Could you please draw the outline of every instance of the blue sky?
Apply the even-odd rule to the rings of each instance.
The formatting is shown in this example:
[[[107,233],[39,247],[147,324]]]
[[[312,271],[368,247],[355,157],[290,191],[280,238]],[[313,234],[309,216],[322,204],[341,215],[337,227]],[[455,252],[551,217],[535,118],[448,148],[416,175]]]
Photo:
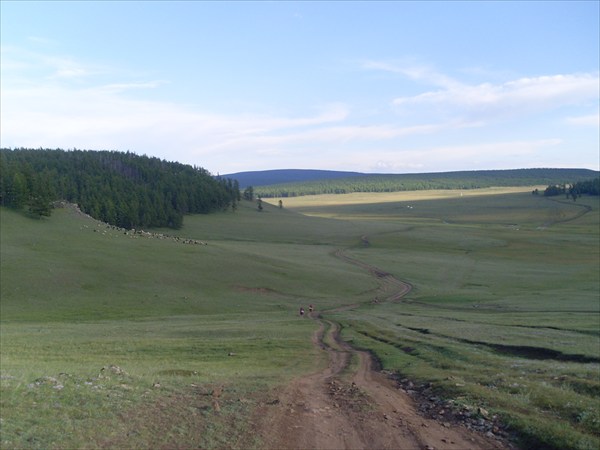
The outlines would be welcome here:
[[[468,2],[30,2],[1,1],[1,147],[104,149],[127,151],[200,166],[217,173],[284,168],[303,168],[398,173],[533,167],[579,167],[599,170],[600,18],[599,1]]]

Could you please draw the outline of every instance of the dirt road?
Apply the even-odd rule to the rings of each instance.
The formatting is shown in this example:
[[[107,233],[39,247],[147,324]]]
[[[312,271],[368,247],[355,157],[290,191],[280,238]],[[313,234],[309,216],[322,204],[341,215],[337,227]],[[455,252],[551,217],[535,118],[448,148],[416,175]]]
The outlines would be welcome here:
[[[412,449],[500,449],[507,448],[501,442],[470,431],[463,427],[444,424],[420,416],[411,397],[398,388],[388,377],[374,370],[371,356],[366,352],[355,350],[340,338],[338,324],[323,319],[315,312],[310,317],[320,324],[313,336],[313,344],[328,354],[329,364],[325,370],[298,378],[285,388],[270,405],[265,405],[260,412],[257,432],[268,449]],[[380,280],[383,301],[398,301],[411,290],[411,286],[374,267],[351,258],[342,251],[336,251],[335,256],[364,268]],[[353,355],[358,359],[358,369],[348,376],[346,370]]]

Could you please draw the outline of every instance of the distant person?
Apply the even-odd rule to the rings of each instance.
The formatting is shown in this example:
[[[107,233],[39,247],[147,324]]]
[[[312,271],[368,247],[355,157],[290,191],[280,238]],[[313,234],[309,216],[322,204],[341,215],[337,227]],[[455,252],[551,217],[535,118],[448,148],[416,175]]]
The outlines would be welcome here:
[[[302,306],[300,309],[300,316],[304,316],[305,312],[304,308]]]
[[[314,307],[311,303],[311,305],[309,305],[309,312],[312,313],[314,309]]]

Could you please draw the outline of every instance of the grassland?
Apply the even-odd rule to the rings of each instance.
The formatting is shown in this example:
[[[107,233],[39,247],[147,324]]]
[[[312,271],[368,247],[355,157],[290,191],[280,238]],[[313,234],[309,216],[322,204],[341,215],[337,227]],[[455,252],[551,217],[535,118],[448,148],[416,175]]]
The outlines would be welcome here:
[[[254,205],[245,205],[235,213],[189,217],[191,225],[180,233],[201,237],[208,245],[183,244],[169,239],[131,237],[67,209],[57,209],[49,219],[34,220],[9,210],[2,210],[1,308],[2,448],[71,448],[124,445],[138,448],[187,444],[209,447],[234,445],[244,430],[247,414],[269,388],[326,362],[320,360],[309,340],[315,324],[297,318],[298,307],[317,301],[325,308],[367,297],[363,290],[377,288],[368,275],[328,256],[330,246],[309,236],[324,225],[290,212],[271,209],[258,217]],[[214,414],[209,392],[224,385],[219,416]],[[182,410],[163,411],[180,396],[188,406]],[[311,227],[300,237],[289,234],[307,226]],[[342,281],[349,274],[353,280]]]
[[[344,326],[344,337],[356,345],[374,350],[386,368],[414,380],[432,384],[436,391],[467,404],[484,406],[505,419],[520,435],[524,446],[531,448],[597,448],[600,431],[600,335],[598,198],[587,198],[580,204],[553,201],[531,195],[497,189],[465,193],[455,192],[406,193],[395,200],[391,194],[370,202],[360,194],[339,198],[328,196],[322,199],[323,207],[313,198],[287,199],[287,206],[317,217],[332,217],[364,223],[376,222],[378,231],[369,234],[368,226],[364,229],[369,241],[347,252],[355,258],[377,266],[413,284],[414,290],[404,302],[370,305],[329,316]]]
[[[325,315],[343,326],[343,336],[357,346],[373,350],[386,369],[419,383],[430,383],[438,394],[501,416],[530,448],[598,448],[600,433],[599,199],[582,197],[576,203],[549,200],[515,188],[479,190],[285,198],[283,210],[268,204],[260,213],[252,203],[242,203],[237,211],[186,217],[181,231],[153,230],[201,240],[209,245],[182,244],[173,240],[127,236],[67,209],[56,210],[50,219],[34,220],[8,210],[1,210],[1,448],[128,447],[199,446],[204,448],[261,446],[246,440],[254,406],[268,398],[271,388],[325,364],[310,343],[315,324],[296,315],[299,306],[314,302],[321,311],[360,302],[361,307]],[[332,256],[341,247],[354,258],[376,266],[413,285],[413,292],[401,303],[371,303],[379,294],[376,280],[360,268]]]

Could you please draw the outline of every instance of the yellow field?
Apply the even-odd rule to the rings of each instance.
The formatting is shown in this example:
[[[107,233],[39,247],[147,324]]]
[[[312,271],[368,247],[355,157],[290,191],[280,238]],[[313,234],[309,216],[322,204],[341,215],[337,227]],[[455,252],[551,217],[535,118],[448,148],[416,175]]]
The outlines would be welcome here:
[[[318,206],[334,206],[358,204],[363,204],[367,203],[371,204],[397,202],[422,200],[445,199],[465,197],[506,194],[524,192],[530,192],[537,188],[543,192],[546,186],[521,186],[519,187],[495,187],[479,189],[455,190],[431,190],[409,191],[377,193],[328,194],[292,197],[267,199],[264,201],[277,206],[280,199],[284,206],[291,208]]]

